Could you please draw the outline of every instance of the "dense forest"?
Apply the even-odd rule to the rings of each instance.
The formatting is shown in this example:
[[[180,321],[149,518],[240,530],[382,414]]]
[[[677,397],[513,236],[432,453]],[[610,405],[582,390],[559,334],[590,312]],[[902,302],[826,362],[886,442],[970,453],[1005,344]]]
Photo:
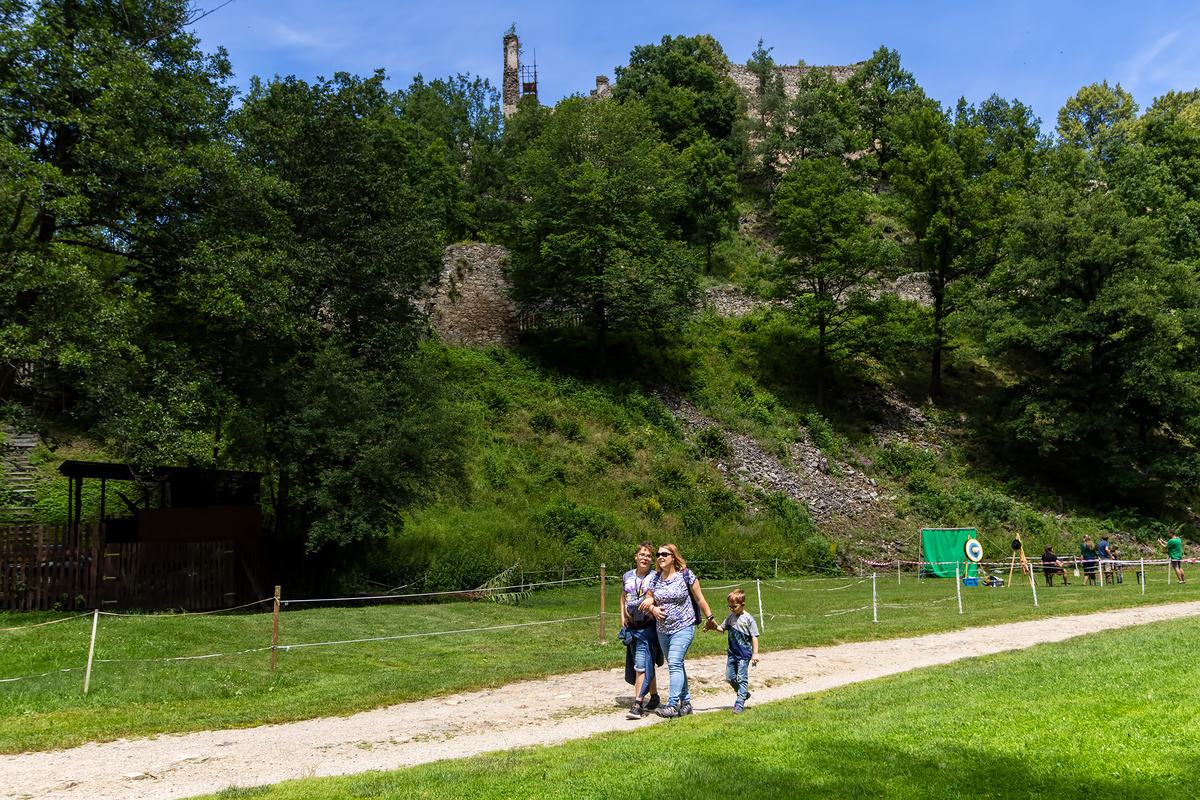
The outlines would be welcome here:
[[[728,75],[729,58],[711,36],[676,36],[633,48],[607,99],[567,97],[548,109],[529,97],[505,120],[489,81],[462,75],[385,90],[385,75],[257,79],[237,97],[225,53],[201,53],[184,0],[0,0],[0,399],[8,425],[41,432],[47,464],[65,453],[145,464],[192,464],[263,472],[265,510],[277,542],[309,553],[319,583],[475,587],[515,563],[531,569],[627,562],[631,542],[671,537],[707,558],[783,558],[803,568],[827,568],[928,523],[976,525],[1002,539],[1015,529],[1053,542],[1089,525],[1146,541],[1171,525],[1195,537],[1190,508],[1200,473],[1200,90],[1170,92],[1142,110],[1119,84],[1093,83],[1065,101],[1049,138],[1032,108],[1000,97],[948,107],[927,96],[895,51],[881,47],[844,83],[818,68],[789,88],[762,43],[747,59],[758,89],[743,93]],[[443,247],[467,240],[508,246],[514,301],[543,322],[513,350],[449,348],[430,336],[416,299],[440,271]],[[722,473],[733,433],[749,435],[785,462],[800,441],[877,480],[891,504],[871,521],[819,520],[792,498],[737,489]],[[936,426],[939,448],[871,437],[872,409],[853,400],[864,391],[901,391]],[[703,290],[731,282],[758,304],[738,319],[704,310]],[[693,432],[671,412],[682,397],[717,423]],[[63,488],[47,478],[37,512],[51,521]],[[917,299],[895,292],[897,284],[920,287]]]

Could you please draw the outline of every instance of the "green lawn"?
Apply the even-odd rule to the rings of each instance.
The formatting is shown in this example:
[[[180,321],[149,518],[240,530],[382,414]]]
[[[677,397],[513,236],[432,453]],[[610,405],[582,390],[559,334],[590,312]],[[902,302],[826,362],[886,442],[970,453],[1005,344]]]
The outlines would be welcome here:
[[[705,714],[632,732],[605,734],[551,748],[530,748],[420,766],[392,772],[287,782],[273,787],[230,788],[209,798],[257,797],[266,800],[387,800],[403,798],[635,798],[655,795],[680,798],[1018,798],[1194,798],[1199,796],[1200,684],[1195,679],[1200,618],[1094,634],[1023,651],[971,659],[750,709],[738,718],[726,713]]]
[[[281,614],[280,646],[429,633],[538,622],[545,625],[281,650],[275,675],[269,671],[270,614],[101,617],[96,648],[96,663],[88,696],[82,692],[91,624],[90,616],[43,627],[0,632],[0,679],[25,678],[0,684],[0,751],[12,753],[158,733],[247,726],[350,713],[394,703],[620,663],[624,653],[615,641],[617,585],[611,578],[607,584],[608,644],[599,644],[599,587],[589,586],[540,591],[516,608],[485,602],[309,608]],[[1039,590],[1040,607],[1034,608],[1028,585],[1003,589],[963,588],[964,615],[958,614],[954,582],[878,579],[879,623],[872,622],[870,579],[851,578],[763,583],[763,651],[913,635],[965,627],[1147,604],[1200,599],[1194,585],[1170,586],[1156,573],[1144,596],[1134,581],[1118,587],[1060,587]],[[0,614],[0,629],[58,618],[51,614]],[[722,653],[725,637],[713,634],[697,638],[694,655]],[[707,581],[710,604],[721,609],[728,583]],[[751,612],[758,615],[758,597],[753,582],[744,582]],[[224,653],[218,658],[177,661],[143,661]]]

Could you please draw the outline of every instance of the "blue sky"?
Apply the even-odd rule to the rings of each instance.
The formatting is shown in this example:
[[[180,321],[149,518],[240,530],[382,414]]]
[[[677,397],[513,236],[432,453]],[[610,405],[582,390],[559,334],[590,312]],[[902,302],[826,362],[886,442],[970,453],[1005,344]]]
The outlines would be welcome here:
[[[464,73],[486,77],[498,88],[502,66],[502,35],[515,22],[528,61],[536,53],[542,103],[550,105],[566,95],[590,91],[598,74],[612,76],[635,45],[657,42],[664,35],[710,33],[720,41],[732,61],[744,63],[761,37],[779,63],[848,64],[864,60],[881,45],[900,51],[904,65],[929,95],[951,106],[960,96],[975,104],[993,93],[1031,105],[1048,132],[1065,100],[1084,85],[1106,79],[1130,91],[1142,109],[1168,90],[1189,90],[1200,86],[1200,5],[1188,2],[1010,2],[987,4],[963,2],[743,2],[678,1],[585,3],[444,1],[415,3],[380,0],[235,0],[194,25],[204,50],[226,47],[240,87],[245,88],[251,76],[293,75],[309,81],[341,71],[366,75],[381,67],[390,77],[390,88],[403,88],[417,72],[428,78]],[[215,8],[223,0],[198,0],[202,8]]]

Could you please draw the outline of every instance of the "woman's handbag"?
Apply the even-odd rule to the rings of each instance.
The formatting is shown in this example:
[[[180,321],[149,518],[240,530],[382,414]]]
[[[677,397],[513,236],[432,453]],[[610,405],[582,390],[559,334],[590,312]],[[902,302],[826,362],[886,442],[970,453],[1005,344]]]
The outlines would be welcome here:
[[[699,605],[692,590],[692,586],[689,586],[689,596],[692,605],[694,616],[694,626],[700,626],[703,619]]]

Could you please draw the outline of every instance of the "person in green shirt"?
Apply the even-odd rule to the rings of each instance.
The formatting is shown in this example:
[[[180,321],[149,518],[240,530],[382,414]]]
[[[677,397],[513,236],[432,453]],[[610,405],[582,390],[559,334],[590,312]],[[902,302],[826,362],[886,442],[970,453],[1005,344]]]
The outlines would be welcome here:
[[[1176,573],[1179,584],[1185,583],[1185,579],[1182,564],[1183,553],[1182,548],[1182,541],[1176,532],[1172,530],[1169,533],[1171,538],[1166,541],[1158,539],[1160,546],[1167,549],[1170,562]]]

